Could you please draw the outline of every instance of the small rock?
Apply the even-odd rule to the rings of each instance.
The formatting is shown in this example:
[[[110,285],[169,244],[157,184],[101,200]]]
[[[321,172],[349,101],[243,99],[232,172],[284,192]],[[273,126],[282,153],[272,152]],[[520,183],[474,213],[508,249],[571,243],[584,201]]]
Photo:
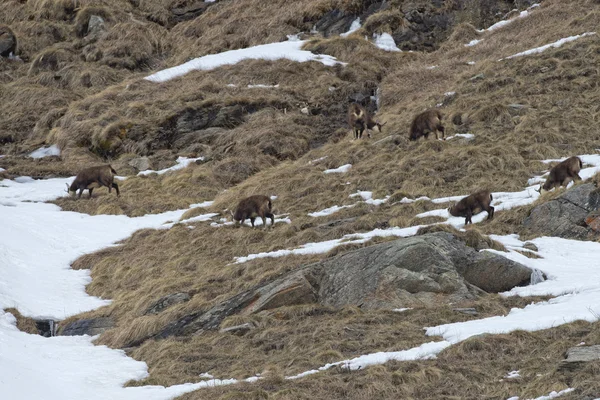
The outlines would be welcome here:
[[[150,159],[147,157],[141,157],[133,159],[127,164],[139,171],[144,171],[150,169],[151,169]]]
[[[87,34],[90,35],[98,35],[105,31],[106,31],[105,21],[102,17],[95,15],[91,15],[89,19],[88,26]]]
[[[559,370],[573,370],[582,366],[586,363],[600,360],[600,345],[593,345],[591,346],[579,346],[570,348],[567,352],[567,358],[560,363]]]
[[[306,107],[305,107],[300,110],[301,112],[302,113],[306,115],[309,115],[310,113],[308,108]]]
[[[108,317],[102,317],[98,318],[84,319],[67,324],[60,333],[60,336],[78,336],[85,335],[94,336],[102,333],[114,327],[114,321]]]
[[[454,308],[453,311],[468,315],[477,316],[478,314],[478,313],[475,308]]]
[[[153,314],[157,314],[161,312],[167,308],[173,305],[183,303],[189,301],[191,297],[188,293],[176,293],[165,296],[161,298],[151,306],[148,309],[145,313],[145,315]]]
[[[538,247],[534,244],[531,242],[526,242],[523,246],[524,249],[526,249],[537,252],[538,251]]]
[[[251,330],[255,328],[254,324],[248,323],[244,324],[230,327],[221,329],[220,332],[223,333],[231,333],[239,336],[243,336],[244,335]]]
[[[476,81],[480,80],[485,79],[485,75],[482,73],[480,74],[478,74],[470,78],[469,81]]]

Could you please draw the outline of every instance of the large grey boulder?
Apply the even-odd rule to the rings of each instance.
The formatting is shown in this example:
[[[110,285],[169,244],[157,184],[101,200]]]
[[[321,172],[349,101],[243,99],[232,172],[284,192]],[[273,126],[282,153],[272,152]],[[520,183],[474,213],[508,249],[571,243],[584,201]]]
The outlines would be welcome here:
[[[582,367],[587,363],[600,361],[600,345],[594,345],[590,346],[581,346],[573,347],[568,350],[566,355],[566,359],[562,361],[559,367],[560,370],[574,370]]]
[[[88,335],[92,336],[100,334],[114,327],[114,321],[108,317],[99,317],[101,318],[83,319],[67,324],[59,333],[60,336],[71,336]]]
[[[154,303],[150,306],[144,314],[146,315],[153,314],[158,314],[168,308],[174,305],[183,303],[189,301],[191,297],[188,293],[182,292],[164,296],[159,299]]]
[[[235,314],[250,314],[285,306],[316,303],[333,307],[352,305],[371,309],[409,307],[455,302],[475,298],[487,292],[498,292],[529,284],[533,271],[527,267],[496,254],[476,251],[449,232],[435,232],[357,249],[323,261],[311,264],[286,274],[274,280],[257,286],[220,303],[208,310],[192,313],[169,325],[157,334],[156,338],[196,334],[206,330],[217,329],[225,317]],[[141,341],[129,345],[139,345]]]
[[[555,236],[564,238],[577,239],[585,239],[590,237],[594,232],[586,226],[585,221],[587,216],[600,208],[600,190],[592,183],[585,183],[574,187],[568,190],[563,194],[557,198],[537,206],[533,209],[528,217],[524,219],[523,224],[526,227],[533,233],[539,235]]]

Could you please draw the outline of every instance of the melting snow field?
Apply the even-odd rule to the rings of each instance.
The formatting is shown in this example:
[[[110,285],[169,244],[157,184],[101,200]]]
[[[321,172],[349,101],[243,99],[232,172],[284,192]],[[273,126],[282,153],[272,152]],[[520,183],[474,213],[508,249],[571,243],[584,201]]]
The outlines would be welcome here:
[[[282,59],[287,59],[298,62],[317,61],[329,66],[332,66],[339,63],[334,57],[327,55],[316,55],[309,51],[301,50],[302,46],[307,42],[299,40],[288,40],[288,41],[262,45],[241,49],[228,51],[221,53],[208,55],[194,59],[183,64],[157,72],[144,78],[144,79],[154,82],[164,82],[184,75],[195,70],[211,70],[226,65],[232,65],[244,60],[251,59],[277,60]]]
[[[29,157],[39,159],[37,158],[42,158],[50,156],[59,156],[60,154],[60,150],[57,145],[52,145],[52,146],[40,148],[34,151],[29,154]]]
[[[596,32],[587,32],[582,34],[561,39],[555,42],[525,51],[507,57],[503,59],[505,59],[510,59],[523,56],[542,53],[544,51],[551,48],[556,48],[560,47],[565,44],[579,39],[585,37],[596,34]],[[502,61],[502,58],[498,61]]]
[[[84,288],[90,281],[89,270],[70,270],[70,264],[81,255],[99,250],[128,237],[136,230],[144,228],[160,228],[165,222],[179,219],[186,210],[182,210],[134,218],[106,215],[93,216],[60,210],[58,206],[41,202],[64,196],[64,185],[74,178],[41,180],[22,177],[14,181],[4,180],[0,182],[0,273],[0,309],[15,307],[25,316],[58,320],[108,304],[109,301],[87,295]],[[148,375],[146,364],[127,357],[123,351],[93,345],[91,336],[46,338],[21,332],[16,327],[13,315],[0,310],[0,392],[3,398],[14,400],[52,399],[132,399],[149,400],[170,399],[197,388],[237,382],[233,380],[215,380],[169,387],[153,386],[122,388],[123,384],[132,379],[142,379]]]

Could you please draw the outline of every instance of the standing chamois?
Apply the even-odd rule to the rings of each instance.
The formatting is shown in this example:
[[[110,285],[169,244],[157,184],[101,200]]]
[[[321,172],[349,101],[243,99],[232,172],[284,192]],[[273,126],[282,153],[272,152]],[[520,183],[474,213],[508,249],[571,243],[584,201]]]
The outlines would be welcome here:
[[[264,229],[267,229],[267,223],[266,218],[270,218],[272,227],[274,224],[274,216],[272,213],[272,204],[270,199],[268,196],[260,195],[253,195],[240,201],[236,208],[235,213],[231,212],[234,221],[243,225],[245,220],[249,217],[253,228],[256,217],[260,217],[263,223]]]
[[[571,181],[581,181],[582,179],[578,174],[582,167],[582,162],[580,158],[576,156],[573,156],[559,163],[550,170],[548,178],[542,186],[541,184],[538,191],[541,195],[542,190],[548,191],[556,187],[562,186],[566,187]]]
[[[84,190],[88,189],[90,199],[94,188],[98,188],[104,186],[108,188],[109,194],[114,187],[118,197],[120,194],[118,185],[114,181],[114,176],[118,173],[109,165],[103,165],[101,166],[95,166],[86,168],[80,171],[71,185],[66,184],[67,186],[67,192],[73,197],[78,189],[79,191],[77,198],[80,198]]]
[[[462,199],[452,207],[448,208],[449,213],[453,216],[458,217],[465,217],[465,225],[471,223],[472,225],[471,217],[483,211],[488,212],[488,220],[493,218],[495,208],[490,205],[493,199],[492,194],[487,190],[481,190]]]
[[[348,111],[348,122],[350,126],[353,130],[354,135],[354,139],[362,138],[362,135],[365,129],[367,130],[368,137],[371,138],[371,134],[368,130],[373,130],[374,127],[377,127],[378,131],[382,133],[382,128],[386,123],[380,123],[372,119],[372,117],[363,106],[355,102],[350,104]]]
[[[426,140],[431,132],[435,133],[437,139],[439,139],[438,135],[438,131],[440,131],[442,135],[442,139],[445,140],[445,129],[441,122],[443,115],[438,109],[431,109],[417,115],[413,120],[410,131],[409,139],[413,141],[418,139],[419,137],[424,136]]]

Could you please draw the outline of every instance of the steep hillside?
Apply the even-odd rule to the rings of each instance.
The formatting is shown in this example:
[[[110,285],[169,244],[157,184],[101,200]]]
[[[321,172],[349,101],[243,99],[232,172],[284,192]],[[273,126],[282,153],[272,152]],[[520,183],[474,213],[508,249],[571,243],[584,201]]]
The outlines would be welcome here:
[[[112,303],[59,322],[59,332],[83,319],[105,318],[96,343],[119,349],[148,364],[150,376],[129,386],[170,385],[201,381],[208,376],[251,381],[188,393],[182,399],[416,398],[421,399],[535,397],[570,388],[561,398],[600,398],[596,362],[572,372],[557,368],[567,349],[581,343],[600,344],[597,316],[576,322],[485,331],[462,342],[423,329],[505,315],[518,308],[565,293],[515,291],[516,297],[480,293],[452,299],[442,290],[433,297],[397,300],[392,295],[384,308],[351,303],[340,306],[286,297],[276,306],[249,313],[248,303],[220,318],[217,329],[201,320],[221,306],[305,267],[400,237],[450,232],[469,247],[488,253],[512,251],[511,259],[543,270],[550,267],[551,246],[534,239],[551,233],[529,229],[523,222],[534,206],[556,199],[560,191],[539,196],[532,187],[549,168],[543,161],[584,154],[585,178],[597,185],[600,108],[600,4],[594,0],[497,1],[270,1],[128,1],[6,1],[0,20],[18,36],[18,58],[0,58],[0,174],[8,180],[23,175],[44,178],[73,175],[85,166],[109,162],[123,177],[120,198],[99,188],[90,200],[61,197],[51,201],[66,211],[134,217],[190,208],[171,229],[142,229],[117,245],[78,258],[71,268],[89,270],[92,278],[86,292]],[[159,83],[144,77],[202,56],[234,57],[238,49],[296,40],[310,62],[293,61],[290,50],[277,60],[253,59],[192,71]],[[232,228],[225,219],[241,198],[255,193],[272,196],[277,222],[271,230]],[[495,218],[460,231],[450,226],[426,226],[443,222],[462,229],[463,218],[449,219],[444,210],[455,200],[484,187],[495,194]],[[370,139],[353,141],[345,116],[350,100],[362,101],[385,126]],[[408,140],[409,128],[414,115],[434,106],[441,110],[448,140]],[[448,340],[448,346],[429,353],[435,360],[420,360],[411,355],[362,364],[359,370],[331,364],[372,353],[407,351]],[[29,152],[55,144],[61,155],[31,159]],[[540,246],[534,251],[503,236],[516,233]],[[177,157],[194,158],[187,167],[161,173],[137,174],[145,170],[164,170],[186,160]],[[399,51],[386,51],[375,44],[389,37]],[[32,332],[32,322],[18,317],[19,324]],[[513,370],[521,370],[518,380],[504,377]],[[589,249],[596,249],[597,236],[590,238]],[[582,266],[590,260],[570,257]]]

